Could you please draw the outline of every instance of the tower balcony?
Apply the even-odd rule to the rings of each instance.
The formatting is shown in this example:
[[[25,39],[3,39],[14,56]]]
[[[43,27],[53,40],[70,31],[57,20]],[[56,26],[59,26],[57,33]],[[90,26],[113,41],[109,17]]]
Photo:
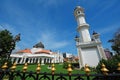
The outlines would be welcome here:
[[[88,29],[89,28],[89,24],[85,23],[78,25],[77,29],[78,31],[82,28],[87,28]]]
[[[99,41],[92,41],[88,42],[83,42],[85,43],[81,42],[77,42],[76,45],[78,47],[93,47],[97,45],[100,45],[102,43]]]

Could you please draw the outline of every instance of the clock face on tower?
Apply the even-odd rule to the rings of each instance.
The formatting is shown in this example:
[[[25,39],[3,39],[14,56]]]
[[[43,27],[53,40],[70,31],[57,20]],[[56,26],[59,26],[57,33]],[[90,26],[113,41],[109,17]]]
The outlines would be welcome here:
[[[79,16],[80,15],[84,15],[84,12],[82,8],[79,7],[75,9],[74,13],[75,17]]]
[[[82,12],[78,11],[77,10],[77,14],[80,14]]]
[[[80,14],[80,11],[77,11],[78,14]]]

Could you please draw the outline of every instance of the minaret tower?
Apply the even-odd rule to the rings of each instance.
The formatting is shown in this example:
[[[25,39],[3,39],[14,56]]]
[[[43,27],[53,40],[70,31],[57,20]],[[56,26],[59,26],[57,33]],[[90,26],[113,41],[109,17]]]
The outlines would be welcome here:
[[[74,9],[74,15],[76,19],[77,23],[77,30],[79,33],[79,37],[77,36],[75,37],[77,50],[78,52],[79,60],[80,68],[84,66],[86,64],[87,64],[93,67],[97,66],[98,62],[102,59],[107,59],[104,51],[102,47],[101,42],[99,38],[99,34],[95,32],[93,32],[92,38],[90,37],[89,28],[89,24],[87,24],[85,18],[84,9],[82,7],[78,6]]]
[[[83,8],[82,8],[79,6],[78,5],[75,9],[74,13],[75,19],[76,17],[78,27],[77,28],[78,33],[79,31],[80,37],[80,42],[90,42],[91,41],[90,34],[88,28],[89,30],[89,24],[87,24],[85,20],[85,16]]]

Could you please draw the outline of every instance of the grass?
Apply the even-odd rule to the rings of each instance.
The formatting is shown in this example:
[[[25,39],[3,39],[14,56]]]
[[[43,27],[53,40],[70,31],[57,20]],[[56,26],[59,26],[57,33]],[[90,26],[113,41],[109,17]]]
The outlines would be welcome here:
[[[56,68],[55,73],[68,73],[67,69],[65,69],[63,68],[63,64],[55,64],[55,70]],[[44,72],[51,73],[51,69],[48,69],[49,64],[45,64],[47,65],[42,65],[40,66],[41,68],[40,72]],[[28,64],[27,72],[28,71],[34,71],[35,73],[37,66],[37,64]],[[16,71],[17,70],[18,70],[22,71],[22,67],[23,69],[24,65],[17,65]],[[79,70],[75,70],[75,69],[71,72],[74,73],[82,73],[82,74],[86,72]]]

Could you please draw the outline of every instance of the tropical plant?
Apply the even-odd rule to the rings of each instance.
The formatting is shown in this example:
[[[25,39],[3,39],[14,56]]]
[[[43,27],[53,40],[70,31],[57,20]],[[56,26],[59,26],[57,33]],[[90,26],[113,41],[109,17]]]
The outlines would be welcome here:
[[[120,61],[120,55],[116,55],[111,58],[112,59],[106,60],[102,59],[98,64],[96,68],[96,71],[99,73],[101,73],[101,69],[102,67],[101,68],[102,63],[104,63],[106,67],[109,71],[109,73],[112,73],[117,72],[117,67],[119,66],[117,66]]]
[[[111,42],[112,44],[112,46],[111,46],[114,51],[116,51],[116,53],[120,55],[120,27],[115,33],[113,39],[112,39],[107,42]]]

